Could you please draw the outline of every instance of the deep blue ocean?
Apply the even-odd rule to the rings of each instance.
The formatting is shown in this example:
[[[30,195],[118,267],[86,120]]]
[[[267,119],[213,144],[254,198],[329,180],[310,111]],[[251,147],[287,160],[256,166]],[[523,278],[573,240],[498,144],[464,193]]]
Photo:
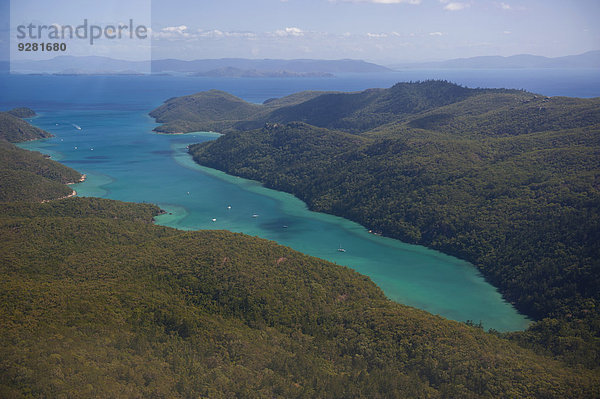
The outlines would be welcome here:
[[[251,102],[260,103],[269,98],[283,96],[304,90],[356,91],[374,87],[387,88],[398,82],[438,79],[446,80],[469,87],[522,89],[547,96],[600,97],[600,69],[572,69],[566,70],[544,69],[515,69],[511,70],[413,70],[384,74],[361,74],[343,75],[332,78],[221,78],[154,76],[56,76],[0,75],[0,108],[4,109],[23,103],[38,110],[54,109],[61,106],[76,109],[96,109],[116,104],[133,108],[147,104],[158,105],[170,97],[184,95],[214,88],[226,91]],[[145,103],[140,103],[139,97],[145,97]]]
[[[549,96],[600,97],[600,71],[570,70],[449,71],[409,71],[379,75],[350,75],[333,78],[260,79],[151,76],[36,76],[0,75],[0,110],[24,105],[39,113],[32,123],[54,134],[55,138],[22,144],[24,148],[40,151],[88,176],[87,182],[74,186],[79,195],[97,196],[128,201],[156,203],[171,213],[158,218],[159,223],[182,229],[225,229],[263,237],[293,248],[352,268],[370,277],[391,299],[460,321],[482,321],[485,327],[503,331],[524,329],[530,321],[504,301],[496,289],[487,283],[473,266],[466,262],[428,249],[373,235],[357,224],[340,218],[308,211],[305,204],[288,194],[266,189],[259,184],[196,165],[185,151],[188,144],[215,139],[216,134],[158,135],[151,131],[157,124],[146,114],[167,99],[210,89],[221,89],[254,103],[304,90],[326,90],[355,91],[373,87],[388,87],[399,81],[443,79],[471,87],[501,87],[523,89]],[[337,250],[341,245],[347,250],[343,253]]]

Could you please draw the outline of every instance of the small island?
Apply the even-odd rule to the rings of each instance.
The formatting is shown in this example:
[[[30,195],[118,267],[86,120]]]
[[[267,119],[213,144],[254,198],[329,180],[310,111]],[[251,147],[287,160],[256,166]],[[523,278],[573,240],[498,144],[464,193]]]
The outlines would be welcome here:
[[[323,72],[298,72],[286,70],[270,70],[248,69],[242,69],[234,67],[224,67],[216,69],[194,73],[190,76],[207,77],[228,77],[251,78],[315,78],[334,77],[333,73]]]

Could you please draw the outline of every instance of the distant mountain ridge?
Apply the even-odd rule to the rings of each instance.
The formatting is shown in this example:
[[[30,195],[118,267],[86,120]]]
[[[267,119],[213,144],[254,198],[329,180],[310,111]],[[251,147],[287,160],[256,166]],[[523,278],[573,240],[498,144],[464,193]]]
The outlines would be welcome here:
[[[582,54],[552,58],[527,54],[514,55],[506,57],[500,56],[483,56],[467,58],[460,58],[436,62],[398,63],[389,66],[394,70],[405,69],[477,69],[546,68],[600,68],[600,50],[596,51],[590,51]]]
[[[81,74],[85,75],[112,74],[126,75],[147,74],[150,69],[153,74],[169,74],[214,77],[329,77],[336,74],[357,73],[388,73],[405,69],[502,69],[535,68],[600,68],[600,50],[574,55],[552,58],[527,54],[508,56],[483,56],[468,58],[462,58],[433,62],[414,62],[396,63],[386,66],[361,60],[351,59],[328,60],[316,59],[255,59],[233,58],[187,60],[171,59],[160,59],[148,61],[129,61],[100,56],[58,56],[48,60],[26,61],[14,61],[5,67],[17,73],[30,74]]]
[[[295,59],[290,60],[272,59],[254,59],[232,58],[225,58],[221,59],[206,59],[186,61],[174,59],[152,60],[152,69],[154,73],[163,72],[205,72],[222,68],[231,67],[246,70],[276,71],[281,70],[300,73],[358,73],[391,72],[390,68],[360,60],[347,59],[337,60]]]
[[[253,78],[276,77],[280,78],[283,77],[334,77],[334,75],[328,72],[296,72],[285,70],[278,70],[270,71],[251,69],[243,69],[232,67],[224,67],[204,72],[196,72],[191,76],[212,77],[236,77]]]
[[[317,76],[327,74],[346,73],[373,73],[392,72],[389,68],[364,61],[348,59],[335,60],[297,59],[292,60],[270,59],[257,59],[226,58],[222,59],[205,59],[195,60],[163,59],[150,61],[152,73],[166,73],[211,76],[218,75],[227,76],[222,74],[229,69],[229,75],[239,73],[239,71],[256,71],[252,74],[266,77],[297,77],[304,74]],[[108,57],[94,56],[77,57],[63,55],[48,60],[28,61],[13,61],[11,70],[32,74],[126,74],[147,73],[149,68],[148,61],[130,61],[114,59]]]

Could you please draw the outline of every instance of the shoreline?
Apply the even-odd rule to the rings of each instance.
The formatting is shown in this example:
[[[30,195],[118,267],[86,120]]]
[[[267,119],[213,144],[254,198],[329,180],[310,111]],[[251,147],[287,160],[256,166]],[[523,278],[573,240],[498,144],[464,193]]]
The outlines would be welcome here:
[[[41,203],[47,203],[51,201],[61,200],[64,199],[73,197],[77,195],[77,192],[74,190],[72,190],[72,193],[68,195],[61,197],[51,199],[43,200],[42,199]]]
[[[374,230],[366,226],[359,220],[340,213],[334,213],[321,210],[316,210],[310,206],[307,202],[292,191],[288,191],[277,187],[272,187],[266,184],[262,181],[253,179],[246,176],[234,174],[228,171],[200,163],[192,156],[193,162],[200,166],[210,168],[226,174],[226,175],[255,181],[263,187],[268,189],[292,195],[297,199],[305,203],[309,211],[339,217],[359,225],[366,230],[369,235],[391,239],[402,243],[421,247],[438,252],[444,255],[456,258],[469,263],[481,276],[485,282],[496,289],[500,294],[503,301],[511,306],[519,314],[526,317],[532,323],[539,321],[535,316],[526,312],[520,307],[518,302],[505,296],[499,285],[496,285],[489,277],[484,274],[482,269],[475,259],[471,259],[458,253],[446,250],[427,243],[419,243],[413,242],[396,237],[380,230]],[[191,155],[188,145],[188,154]]]
[[[210,131],[198,131],[178,132],[165,132],[154,130],[151,131],[155,134],[164,135],[182,135],[196,133],[212,133],[222,135],[224,134],[217,132],[209,130]]]
[[[75,182],[64,183],[67,185],[77,184],[80,183],[84,182],[87,178],[87,176],[86,174],[82,174],[79,180]]]
[[[76,183],[85,181],[87,177],[85,174],[82,174],[79,180],[68,184],[76,184]],[[76,191],[72,190],[74,191],[69,195],[58,198],[56,199],[63,199],[71,197],[77,195]],[[504,300],[510,306],[515,309],[517,313],[521,313],[521,315],[526,316],[528,316],[518,311],[515,307],[510,305],[508,301]],[[164,133],[154,132],[152,133],[159,134],[173,134],[171,133]],[[516,329],[512,329],[508,330],[505,331],[513,331],[518,330]],[[290,194],[297,198],[299,198],[292,193],[288,193]],[[347,218],[343,218],[350,221],[354,221],[351,219]],[[285,191],[279,190],[274,189],[274,190],[282,192],[286,192]],[[361,226],[365,229],[367,230],[369,229],[365,226]],[[493,287],[497,289],[497,287],[492,284],[490,284]],[[199,163],[194,160],[195,165],[196,164],[200,164]],[[519,330],[525,329],[526,327],[517,329]],[[216,136],[220,134],[215,132]],[[369,234],[370,237],[374,236],[371,234]],[[402,239],[397,241],[402,242]],[[320,212],[326,214],[328,214],[325,212]],[[423,246],[423,247],[428,248],[427,246]],[[489,285],[490,282],[486,281]],[[194,132],[190,132],[188,133],[192,133]],[[444,253],[440,251],[442,254]],[[399,302],[399,300],[395,301]],[[332,215],[335,216],[337,215]],[[364,274],[367,275],[369,274]],[[390,294],[385,294],[388,295]]]
[[[46,203],[51,201],[60,200],[77,196],[77,194],[76,190],[72,190],[72,193],[68,195],[52,199],[44,200],[41,201],[41,203]],[[79,180],[75,182],[73,182],[65,183],[66,186],[84,182],[87,178],[87,174],[82,174]]]

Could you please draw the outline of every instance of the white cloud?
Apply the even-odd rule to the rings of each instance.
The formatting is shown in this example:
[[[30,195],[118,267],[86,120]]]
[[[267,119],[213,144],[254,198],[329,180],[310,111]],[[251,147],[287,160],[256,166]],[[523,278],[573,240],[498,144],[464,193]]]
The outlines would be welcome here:
[[[419,5],[421,2],[421,0],[366,0],[373,3],[382,4],[397,4],[404,3],[408,4]]]
[[[367,33],[367,36],[370,38],[384,38],[388,37],[388,35],[384,33]]]
[[[241,31],[222,31],[217,29],[209,30],[198,29],[194,31],[190,31],[188,27],[184,25],[176,26],[163,28],[157,32],[152,32],[153,38],[160,40],[162,39],[171,41],[176,40],[186,40],[188,41],[202,39],[238,38],[245,38],[251,40],[257,38],[258,34],[253,32]]]
[[[444,10],[451,11],[459,11],[464,9],[470,7],[470,4],[466,3],[458,2],[450,2],[444,1],[442,2],[447,3],[444,8]]]
[[[257,34],[253,32],[225,32],[225,35],[229,37],[233,37],[250,38],[256,38],[257,36]]]
[[[340,2],[363,3],[386,4],[408,4],[417,5],[421,4],[422,0],[328,0],[331,2]]]
[[[513,33],[510,31],[506,30],[502,32],[505,34],[508,34],[506,35]]]
[[[161,29],[161,31],[166,32],[176,32],[181,33],[185,32],[188,28],[184,25],[179,25],[181,26],[176,26],[168,27]]]
[[[251,39],[256,37],[257,35],[256,33],[250,32],[226,31],[222,31],[217,29],[210,30],[206,30],[198,29],[198,37],[207,38],[221,38],[225,37],[240,38],[247,38]]]
[[[304,36],[304,31],[296,27],[287,27],[283,30],[277,30],[273,33],[278,36],[283,37],[295,37]]]
[[[215,30],[205,31],[207,32],[202,32],[203,35],[214,37],[220,37],[224,36],[224,32],[220,31],[221,30],[213,29]]]
[[[432,36],[443,36],[444,34],[444,33],[437,31],[435,32],[430,32],[429,35]]]
[[[513,8],[508,4],[503,2],[502,1],[499,5],[500,8],[504,10],[510,10]]]
[[[171,39],[190,38],[191,36],[189,32],[187,32],[188,27],[185,25],[176,26],[166,27],[157,32],[153,32],[153,37],[159,39],[167,39],[167,40]]]

